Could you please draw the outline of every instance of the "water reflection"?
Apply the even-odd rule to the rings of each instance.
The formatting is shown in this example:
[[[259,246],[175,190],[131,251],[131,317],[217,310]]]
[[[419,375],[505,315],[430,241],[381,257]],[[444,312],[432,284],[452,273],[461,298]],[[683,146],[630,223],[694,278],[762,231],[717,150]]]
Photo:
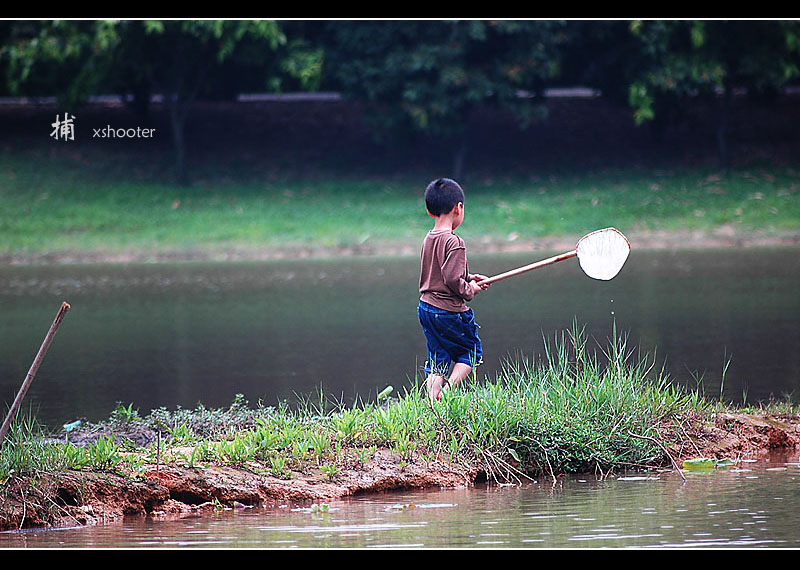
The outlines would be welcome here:
[[[0,400],[11,402],[62,299],[73,305],[48,353],[26,399],[49,426],[85,417],[91,420],[107,417],[117,402],[132,403],[144,413],[158,407],[228,406],[237,392],[269,405],[322,389],[345,400],[373,395],[389,384],[399,388],[410,383],[425,359],[424,343],[416,318],[418,259],[409,257],[255,263],[1,267],[0,277]],[[633,252],[622,272],[611,282],[594,281],[583,275],[577,264],[567,262],[497,284],[473,302],[484,343],[485,363],[480,373],[493,378],[503,359],[518,352],[536,358],[543,352],[543,336],[549,338],[577,322],[602,344],[612,335],[612,326],[629,333],[630,346],[656,352],[673,378],[692,385],[701,374],[706,392],[718,398],[726,359],[733,358],[723,385],[726,399],[754,401],[800,389],[800,328],[800,300],[795,287],[800,275],[800,257],[796,248],[781,249]],[[531,261],[530,255],[470,256],[473,269],[490,275]]]

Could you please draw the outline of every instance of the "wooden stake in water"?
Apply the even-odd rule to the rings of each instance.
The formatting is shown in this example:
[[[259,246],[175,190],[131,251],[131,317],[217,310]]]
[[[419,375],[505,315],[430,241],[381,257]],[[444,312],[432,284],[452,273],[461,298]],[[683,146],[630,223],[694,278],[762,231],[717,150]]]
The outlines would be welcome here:
[[[67,311],[72,307],[66,302],[62,302],[61,307],[56,316],[38,352],[18,393],[0,430],[0,443],[3,440],[15,415],[19,408],[24,397],[28,390],[50,344]]]

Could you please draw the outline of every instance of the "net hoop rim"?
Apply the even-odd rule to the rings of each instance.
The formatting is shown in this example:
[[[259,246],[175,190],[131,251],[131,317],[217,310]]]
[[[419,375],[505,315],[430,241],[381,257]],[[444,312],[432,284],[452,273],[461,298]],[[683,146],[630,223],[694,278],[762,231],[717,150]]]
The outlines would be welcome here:
[[[609,232],[613,232],[617,234],[622,237],[630,251],[630,242],[627,238],[622,232],[617,229],[612,227],[605,228],[593,231],[585,235],[577,242],[576,247],[576,251],[579,245],[585,240],[590,237],[597,234]]]
[[[631,248],[629,240],[618,229],[609,227],[591,232],[579,240],[575,250],[580,265],[585,274],[594,279],[605,281],[612,279],[617,275],[624,265],[630,253]],[[598,271],[596,266],[590,262],[594,257],[591,252],[583,251],[582,245],[588,239],[596,236],[602,239],[609,239],[616,242],[613,248],[612,254],[618,258],[613,265],[605,269]],[[591,241],[586,243],[590,248]],[[622,243],[618,240],[622,237]],[[613,272],[607,271],[613,268]],[[588,254],[585,257],[582,253]]]

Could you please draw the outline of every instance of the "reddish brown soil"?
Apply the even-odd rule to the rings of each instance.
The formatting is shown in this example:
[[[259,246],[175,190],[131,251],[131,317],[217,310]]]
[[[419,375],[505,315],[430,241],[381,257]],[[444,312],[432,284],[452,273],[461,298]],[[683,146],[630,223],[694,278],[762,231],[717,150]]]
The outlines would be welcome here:
[[[153,466],[145,473],[135,477],[87,471],[69,471],[54,478],[42,479],[35,488],[17,480],[4,498],[0,498],[0,530],[50,526],[67,526],[100,524],[117,520],[126,515],[146,515],[160,517],[217,508],[274,507],[282,505],[308,505],[360,493],[419,488],[467,486],[475,480],[478,473],[452,467],[441,463],[403,462],[398,455],[379,449],[365,467],[343,470],[331,479],[317,470],[306,473],[293,473],[291,479],[282,479],[265,474],[269,469],[254,464],[239,468],[217,465],[196,469],[167,465]]]
[[[705,457],[718,459],[727,458],[734,459],[778,448],[795,448],[800,446],[800,415],[768,416],[737,413],[719,413],[710,418],[695,417],[686,419],[685,428],[669,433],[669,439],[678,442],[669,446],[669,453],[676,461],[699,457]]]
[[[0,530],[53,526],[92,525],[115,521],[127,515],[144,515],[156,517],[178,516],[204,509],[291,506],[308,505],[355,494],[417,488],[470,486],[484,475],[477,469],[463,469],[438,462],[411,461],[407,463],[388,450],[379,450],[366,465],[343,470],[330,478],[315,469],[305,473],[293,473],[290,479],[280,479],[267,474],[267,468],[253,464],[242,468],[214,465],[201,469],[192,469],[170,465],[153,466],[146,472],[135,477],[87,471],[70,471],[53,478],[41,478],[35,486],[19,480],[12,480],[6,493],[0,499]],[[800,416],[762,416],[722,413],[709,417],[686,417],[682,426],[661,434],[665,442],[675,442],[664,448],[678,465],[684,459],[700,457],[740,459],[778,448],[796,448],[800,443]],[[664,453],[663,465],[668,467],[672,463]]]

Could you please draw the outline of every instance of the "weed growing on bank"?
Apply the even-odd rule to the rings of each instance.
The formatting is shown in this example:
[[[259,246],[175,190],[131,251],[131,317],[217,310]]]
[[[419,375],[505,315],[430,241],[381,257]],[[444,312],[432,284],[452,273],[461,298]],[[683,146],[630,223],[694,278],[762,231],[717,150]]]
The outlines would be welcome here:
[[[421,381],[415,379],[395,397],[344,404],[320,394],[303,398],[298,405],[252,406],[239,394],[228,408],[158,409],[143,417],[130,405],[119,404],[106,422],[81,424],[53,437],[46,437],[30,417],[17,421],[0,450],[0,481],[67,469],[111,470],[134,475],[154,466],[172,463],[196,469],[211,462],[247,468],[276,477],[289,478],[317,473],[333,481],[345,470],[367,469],[378,449],[389,450],[401,467],[412,462],[444,461],[467,470],[482,471],[495,480],[519,479],[528,476],[662,466],[665,459],[663,433],[684,414],[709,412],[711,406],[700,393],[675,386],[650,356],[629,348],[624,337],[615,333],[605,346],[590,344],[583,329],[576,327],[547,342],[544,356],[536,362],[523,356],[507,360],[496,378],[472,382],[467,389],[450,390],[436,405],[430,406]]]

